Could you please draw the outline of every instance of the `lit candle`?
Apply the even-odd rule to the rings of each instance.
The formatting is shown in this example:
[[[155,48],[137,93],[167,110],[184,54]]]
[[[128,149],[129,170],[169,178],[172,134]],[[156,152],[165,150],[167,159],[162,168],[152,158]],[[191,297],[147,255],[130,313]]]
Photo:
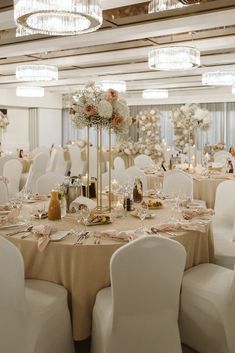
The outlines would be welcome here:
[[[115,206],[115,214],[117,218],[121,218],[123,216],[124,210],[123,204],[119,201],[118,201]]]
[[[117,180],[115,179],[113,179],[111,183],[112,189],[112,191],[116,191],[117,190],[119,185]]]

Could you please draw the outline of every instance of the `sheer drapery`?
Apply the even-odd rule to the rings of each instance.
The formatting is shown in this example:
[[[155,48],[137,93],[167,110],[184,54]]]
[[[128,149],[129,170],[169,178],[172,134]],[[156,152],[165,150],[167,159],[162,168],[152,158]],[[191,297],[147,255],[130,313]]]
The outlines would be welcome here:
[[[211,115],[211,125],[208,132],[197,131],[197,140],[198,148],[202,149],[205,144],[214,144],[219,142],[223,142],[228,146],[235,145],[235,103],[209,103],[205,104],[199,104],[200,107],[208,110]],[[140,111],[155,109],[160,111],[161,117],[161,125],[160,138],[166,140],[169,145],[173,145],[173,130],[170,118],[174,110],[182,105],[157,105],[135,106],[130,106],[130,114],[134,119]],[[68,110],[64,109],[63,112],[63,144],[79,139],[87,139],[86,129],[75,129],[72,125]],[[134,141],[138,141],[138,128],[137,124],[133,124],[130,128],[129,137]],[[96,133],[95,129],[91,129],[91,143],[96,144]],[[108,133],[104,131],[104,145],[108,145]],[[116,145],[116,138],[113,134],[112,139],[112,144]],[[127,132],[126,138],[128,138],[128,134]]]
[[[39,141],[38,130],[39,132],[38,125],[38,109],[36,108],[30,108],[29,111],[29,150],[31,151],[36,147],[38,146]]]
[[[63,145],[65,145],[73,141],[80,140],[87,140],[87,128],[79,129],[75,128],[73,125],[71,120],[69,116],[69,112],[67,109],[63,109],[62,122],[62,137]],[[95,145],[97,142],[97,133],[95,128],[90,128],[90,140],[91,144]],[[104,130],[103,133],[103,146],[106,147],[109,145],[109,135],[108,130]],[[116,137],[113,133],[112,135],[112,139],[111,141],[112,145],[116,145]]]
[[[205,104],[199,104],[200,107],[206,109],[210,112],[211,118],[211,124],[210,128],[208,132],[197,131],[197,140],[198,148],[202,149],[205,144],[213,144],[217,143],[221,141],[226,143],[228,146],[235,144],[235,134],[232,132],[235,132],[235,119],[233,120],[235,117],[235,103],[209,103]],[[173,145],[173,130],[171,122],[171,116],[173,111],[182,105],[161,105],[139,106],[134,106],[130,108],[131,116],[134,117],[141,111],[154,109],[160,111],[161,117],[161,129],[160,133],[161,139],[164,137],[168,144]],[[135,142],[138,138],[138,129],[137,125],[132,127],[131,132],[131,137]]]

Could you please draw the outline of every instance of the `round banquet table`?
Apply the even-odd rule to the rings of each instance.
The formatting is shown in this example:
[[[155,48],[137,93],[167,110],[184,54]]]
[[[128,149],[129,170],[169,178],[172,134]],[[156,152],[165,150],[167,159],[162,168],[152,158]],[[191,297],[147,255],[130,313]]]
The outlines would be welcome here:
[[[61,241],[49,243],[43,252],[39,252],[36,238],[31,234],[26,239],[21,239],[22,234],[11,236],[5,235],[12,230],[0,230],[0,234],[4,236],[19,248],[23,256],[25,265],[25,275],[26,279],[33,279],[44,280],[56,283],[65,287],[69,293],[69,299],[71,311],[73,331],[73,337],[76,342],[88,338],[91,334],[92,311],[96,295],[98,291],[110,285],[109,265],[112,254],[126,243],[119,240],[103,239],[99,245],[95,244],[92,236],[86,240],[82,245],[73,245],[76,240],[76,235],[69,235]],[[209,222],[205,228],[205,232],[193,231],[177,231],[170,235],[162,233],[163,236],[167,236],[179,242],[185,247],[187,254],[186,269],[199,264],[204,263],[213,262],[214,254],[213,243],[213,239]],[[135,229],[139,228],[141,224],[139,219],[129,214],[121,219],[115,219],[113,224],[89,227],[89,231],[103,231],[108,229],[125,230]],[[49,224],[59,230],[65,230],[76,229],[78,226],[76,222],[76,214],[68,214],[62,221],[54,221],[42,220],[41,224]],[[154,218],[145,220],[145,225],[149,227],[153,226],[160,222],[169,219],[170,210],[167,207],[150,212],[155,214]],[[38,204],[34,205],[27,205],[23,207],[22,214],[25,218],[29,217],[30,210]],[[39,221],[31,221],[36,225]]]
[[[211,175],[209,178],[207,177],[196,174],[191,174],[193,179],[193,195],[194,199],[204,200],[208,208],[214,208],[215,202],[216,189],[221,182],[228,180],[235,180],[233,174],[228,174],[222,173],[220,174]],[[151,174],[146,173],[147,179],[148,189],[153,189],[156,182],[163,182],[164,174],[162,171],[161,173]]]

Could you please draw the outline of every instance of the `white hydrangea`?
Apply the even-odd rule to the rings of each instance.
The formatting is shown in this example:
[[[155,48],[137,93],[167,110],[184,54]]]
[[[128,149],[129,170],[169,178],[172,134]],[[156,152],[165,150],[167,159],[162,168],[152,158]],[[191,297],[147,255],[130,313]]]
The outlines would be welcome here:
[[[113,113],[113,109],[111,104],[106,100],[101,100],[98,105],[97,107],[98,111],[98,114],[103,118],[111,118]]]
[[[121,101],[117,101],[115,102],[114,103],[114,111],[119,115],[125,118],[129,116],[129,110],[128,106]]]

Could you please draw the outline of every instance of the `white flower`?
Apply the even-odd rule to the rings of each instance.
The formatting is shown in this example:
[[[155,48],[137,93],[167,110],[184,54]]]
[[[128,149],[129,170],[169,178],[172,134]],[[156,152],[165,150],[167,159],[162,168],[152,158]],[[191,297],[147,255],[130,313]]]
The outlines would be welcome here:
[[[113,109],[111,104],[107,101],[105,100],[101,100],[98,105],[97,110],[98,108],[98,114],[103,118],[111,118],[113,113]]]
[[[129,109],[127,105],[123,102],[119,100],[119,101],[114,102],[113,106],[114,108],[115,113],[116,113],[121,116],[125,118],[129,116]]]

